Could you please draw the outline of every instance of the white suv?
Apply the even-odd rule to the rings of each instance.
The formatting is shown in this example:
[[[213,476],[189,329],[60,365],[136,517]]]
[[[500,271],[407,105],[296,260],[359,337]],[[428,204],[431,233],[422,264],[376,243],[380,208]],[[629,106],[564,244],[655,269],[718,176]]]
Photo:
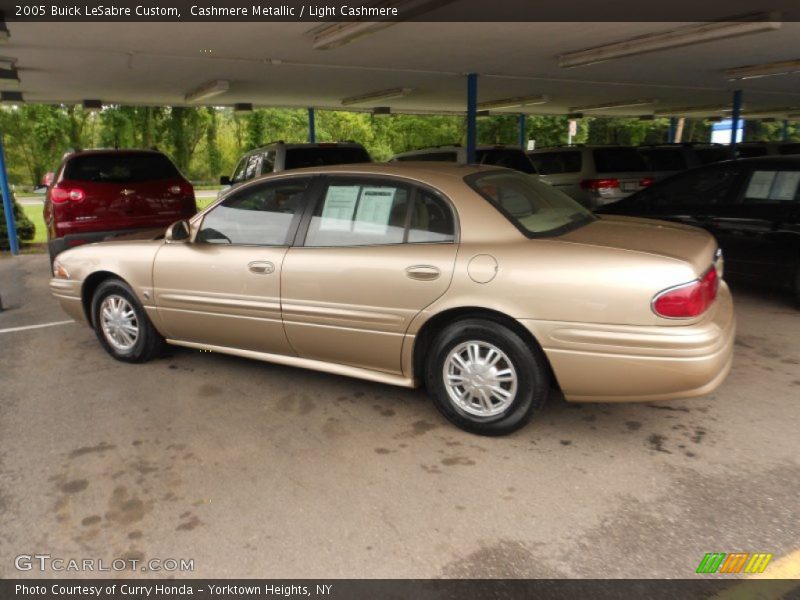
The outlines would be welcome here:
[[[572,145],[537,149],[528,153],[543,181],[549,183],[591,210],[621,199],[652,184],[653,180],[652,174],[641,154],[633,146],[607,146]]]
[[[534,175],[538,174],[536,168],[523,150],[517,146],[495,145],[481,145],[476,147],[476,163],[480,164],[504,167]],[[391,158],[389,162],[406,161],[441,162],[454,162],[460,164],[467,164],[466,147],[459,145],[443,145],[400,153]]]

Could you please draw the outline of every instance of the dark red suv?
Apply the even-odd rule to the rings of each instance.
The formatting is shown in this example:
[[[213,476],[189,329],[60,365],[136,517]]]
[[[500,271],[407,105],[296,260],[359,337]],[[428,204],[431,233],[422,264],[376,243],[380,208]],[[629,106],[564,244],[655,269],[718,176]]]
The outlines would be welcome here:
[[[178,220],[190,217],[197,212],[193,186],[181,174],[167,156],[157,151],[133,150],[87,150],[68,154],[56,172],[45,198],[43,213],[48,233],[48,249],[52,261],[58,253],[72,247],[144,229],[165,227]]]

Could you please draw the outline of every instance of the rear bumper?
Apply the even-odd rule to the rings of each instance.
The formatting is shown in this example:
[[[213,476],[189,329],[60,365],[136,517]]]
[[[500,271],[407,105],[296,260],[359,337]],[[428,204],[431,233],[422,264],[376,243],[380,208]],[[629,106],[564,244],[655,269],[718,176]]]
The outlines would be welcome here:
[[[51,278],[49,282],[49,287],[52,294],[58,301],[63,311],[75,320],[79,322],[85,322],[86,319],[81,298],[82,281],[69,280],[58,278]]]
[[[710,393],[723,382],[732,365],[735,330],[735,321],[732,299],[727,286],[722,283],[713,315],[697,324],[681,326],[646,327],[530,321],[521,321],[541,343],[567,401],[581,402],[657,401],[701,396]]]

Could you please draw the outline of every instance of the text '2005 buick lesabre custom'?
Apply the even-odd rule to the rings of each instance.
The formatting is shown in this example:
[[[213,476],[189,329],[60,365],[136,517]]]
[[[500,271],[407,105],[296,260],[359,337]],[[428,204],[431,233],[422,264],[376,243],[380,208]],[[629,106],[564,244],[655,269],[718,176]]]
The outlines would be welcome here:
[[[67,313],[92,325],[102,346],[116,359],[139,363],[157,355],[164,342],[409,387],[424,384],[438,409],[458,427],[493,436],[510,432],[528,422],[555,387],[570,401],[650,401],[693,397],[709,393],[721,383],[731,366],[735,323],[732,300],[722,276],[722,259],[713,236],[697,228],[627,217],[597,217],[560,192],[530,176],[500,168],[406,163],[312,168],[263,177],[236,188],[190,220],[175,223],[157,239],[109,241],[69,250],[57,258],[50,287]]]

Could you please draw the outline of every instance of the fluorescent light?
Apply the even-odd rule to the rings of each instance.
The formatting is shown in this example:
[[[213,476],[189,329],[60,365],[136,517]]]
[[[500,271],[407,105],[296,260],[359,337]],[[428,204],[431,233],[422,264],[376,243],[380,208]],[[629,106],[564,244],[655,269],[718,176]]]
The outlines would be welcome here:
[[[570,68],[594,64],[619,58],[713,41],[723,39],[776,30],[781,27],[780,17],[779,13],[757,13],[735,17],[731,17],[726,21],[719,21],[687,26],[659,33],[645,35],[614,43],[563,54],[558,57],[558,65],[563,68]]]
[[[331,50],[395,24],[401,20],[407,20],[450,3],[454,0],[375,0],[371,2],[365,2],[363,8],[372,10],[375,14],[366,14],[364,18],[368,18],[372,21],[358,21],[329,23],[312,29],[307,33],[313,37],[312,47],[316,50]]]
[[[791,74],[800,72],[800,59],[797,59],[765,64],[753,65],[740,67],[727,70],[726,75],[729,80],[737,80],[752,79],[771,76]]]
[[[723,112],[729,112],[732,110],[730,106],[724,105],[705,105],[707,106],[681,107],[655,111],[655,116],[682,116],[694,114],[704,115]]]
[[[203,84],[185,94],[185,100],[187,103],[196,102],[217,96],[228,91],[230,87],[230,82],[226,80],[215,80]]]
[[[542,95],[533,95],[531,96],[522,96],[483,102],[477,104],[478,109],[499,109],[512,108],[543,104],[547,102],[548,98]]]
[[[390,89],[363,94],[342,99],[340,103],[344,106],[367,103],[380,100],[392,99],[406,96],[413,91],[411,88],[393,88]]]
[[[10,70],[15,68],[18,61],[18,58],[10,57],[0,56],[0,69],[5,70]]]
[[[655,99],[637,99],[639,100],[607,102],[598,104],[568,108],[569,112],[587,112],[591,111],[612,109],[651,105],[657,102]]]

